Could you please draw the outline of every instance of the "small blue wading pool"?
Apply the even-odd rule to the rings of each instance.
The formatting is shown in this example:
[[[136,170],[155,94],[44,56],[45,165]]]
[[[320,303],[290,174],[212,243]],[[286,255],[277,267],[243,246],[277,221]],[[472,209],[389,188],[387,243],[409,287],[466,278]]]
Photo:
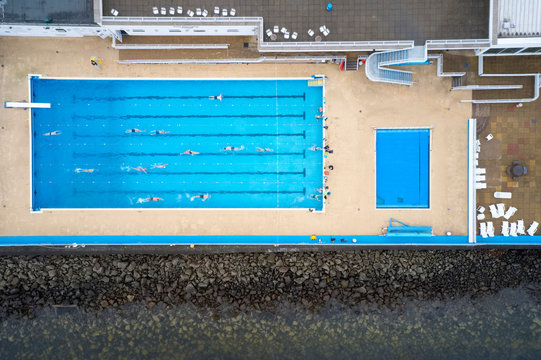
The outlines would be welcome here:
[[[430,178],[430,129],[378,129],[376,133],[376,188],[377,199],[376,204],[377,208],[429,208]]]
[[[31,79],[31,102],[51,103],[51,109],[33,109],[31,117],[32,137],[32,209],[115,208],[311,208],[320,211],[323,207],[321,197],[313,197],[323,185],[323,156],[322,152],[323,134],[322,120],[316,116],[323,105],[323,86],[308,86],[308,79],[280,80],[110,80],[46,79],[35,77]]]

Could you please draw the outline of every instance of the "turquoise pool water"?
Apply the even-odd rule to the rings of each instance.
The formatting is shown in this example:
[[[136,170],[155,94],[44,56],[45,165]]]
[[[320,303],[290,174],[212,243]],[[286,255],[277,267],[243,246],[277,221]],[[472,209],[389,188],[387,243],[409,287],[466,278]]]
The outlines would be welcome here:
[[[282,80],[96,80],[44,79],[35,77],[31,79],[32,102],[51,103],[51,109],[32,109],[32,209],[57,208],[304,208],[323,209],[322,201],[313,197],[323,185],[323,153],[316,149],[323,147],[322,119],[316,118],[323,103],[323,87],[308,86],[308,79]]]
[[[430,129],[378,129],[376,135],[376,178],[377,208],[429,208],[430,176]]]

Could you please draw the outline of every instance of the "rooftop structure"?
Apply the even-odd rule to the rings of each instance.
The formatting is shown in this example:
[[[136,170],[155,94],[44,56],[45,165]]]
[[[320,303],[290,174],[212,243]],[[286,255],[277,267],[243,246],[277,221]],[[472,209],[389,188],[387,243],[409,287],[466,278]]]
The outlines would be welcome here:
[[[0,21],[5,24],[22,23],[36,23],[69,24],[74,25],[83,24],[94,24],[94,0],[42,0],[38,1],[34,0],[0,0],[0,10],[2,14]]]

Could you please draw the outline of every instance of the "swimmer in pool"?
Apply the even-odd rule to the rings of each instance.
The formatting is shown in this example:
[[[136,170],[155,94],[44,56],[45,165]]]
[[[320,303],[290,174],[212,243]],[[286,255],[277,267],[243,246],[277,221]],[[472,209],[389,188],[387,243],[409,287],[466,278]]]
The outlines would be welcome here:
[[[84,172],[85,173],[92,173],[96,170],[94,169],[87,169],[77,168],[75,171],[75,172],[80,173]]]
[[[321,107],[319,107],[318,110],[318,112],[322,113],[323,112],[323,108]]]
[[[209,96],[209,99],[212,100],[218,100],[222,101],[223,99],[223,97],[221,93],[219,94],[221,95],[215,96]]]
[[[313,146],[309,148],[309,150],[314,151],[320,151],[324,149],[320,147],[318,147],[315,145],[313,145]]]
[[[147,169],[140,166],[139,167],[133,168],[131,169],[136,170],[141,172],[145,172],[143,173],[147,174],[146,169],[147,171]]]
[[[127,130],[124,132],[129,133],[141,133],[145,131],[135,128]]]
[[[190,200],[193,201],[195,200],[193,199],[200,198],[203,202],[210,198],[210,195],[208,194],[202,194],[200,195],[196,195],[191,197]]]
[[[156,135],[169,133],[164,130],[152,130],[151,133],[151,135]]]
[[[240,151],[244,149],[244,148],[243,144],[241,147],[238,147],[228,146],[223,149],[223,151]]]
[[[155,202],[164,201],[164,199],[163,198],[155,197],[149,197],[147,198],[139,198],[137,201],[137,203],[143,203],[155,201]]]
[[[198,152],[192,151],[188,149],[189,150],[187,150],[183,153],[179,154],[182,155],[195,155],[200,153]]]
[[[257,151],[262,152],[273,152],[273,149],[268,148],[264,148],[256,147]]]
[[[61,131],[52,131],[54,132],[49,132],[42,135],[47,136],[61,135]]]
[[[167,168],[165,167],[169,164],[152,164],[151,167],[151,169],[160,168]]]
[[[323,117],[320,115],[315,115],[315,118],[320,119]]]
[[[316,201],[321,201],[320,197],[323,195],[319,194],[316,194],[318,195],[311,195],[311,198],[318,200]]]

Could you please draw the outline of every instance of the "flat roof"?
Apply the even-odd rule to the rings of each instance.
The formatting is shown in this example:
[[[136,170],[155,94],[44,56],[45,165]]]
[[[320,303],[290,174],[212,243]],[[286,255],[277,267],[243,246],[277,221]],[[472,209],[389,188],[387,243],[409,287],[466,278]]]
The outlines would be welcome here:
[[[143,0],[103,0],[103,16],[109,16],[112,8],[119,10],[119,16],[144,17],[154,17],[152,6],[171,8],[183,5],[183,15],[175,16],[185,16],[188,9],[193,11],[197,8],[209,10],[209,16],[213,15],[215,6],[223,7],[228,9],[235,8],[237,17],[263,17],[265,29],[277,26],[286,28],[292,33],[296,31],[299,35],[296,41],[313,41],[314,37],[309,37],[307,33],[308,29],[313,29],[317,36],[320,26],[325,25],[331,32],[324,40],[331,41],[385,41],[414,40],[418,46],[428,40],[461,39],[488,39],[490,0],[455,0],[451,1],[441,0],[345,0],[335,3],[331,12],[326,11],[326,2],[315,2],[311,0],[298,0],[294,2],[283,0],[255,0],[239,2],[238,0],[212,1],[208,0],[175,2],[170,0],[154,3]],[[284,41],[283,36],[279,36],[277,41]]]
[[[93,0],[4,0],[0,2],[0,10],[3,6],[1,21],[3,23],[46,23],[46,19],[50,19],[52,24],[94,24],[94,19]]]

